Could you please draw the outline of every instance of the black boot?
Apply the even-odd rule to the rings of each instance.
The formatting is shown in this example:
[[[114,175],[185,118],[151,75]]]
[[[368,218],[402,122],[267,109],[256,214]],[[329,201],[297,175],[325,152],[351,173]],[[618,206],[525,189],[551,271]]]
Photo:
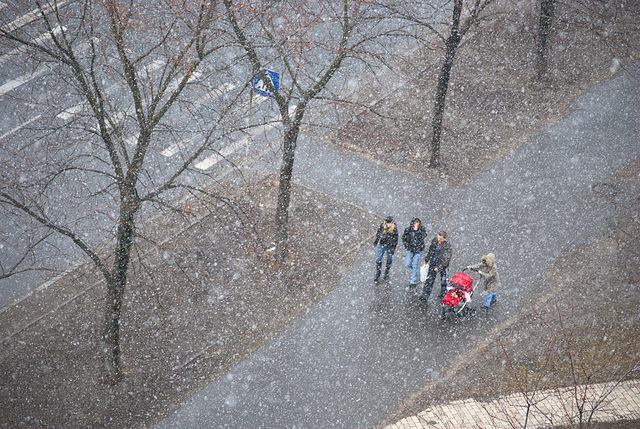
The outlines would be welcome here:
[[[387,261],[385,270],[383,278],[385,280],[389,278],[389,273],[391,265],[391,262],[389,261]]]
[[[439,299],[443,299],[447,292],[446,287],[447,289],[448,284],[445,282],[446,283],[441,283],[441,289],[439,295]]]
[[[446,285],[445,287],[441,287],[440,293],[439,293],[438,297],[439,299],[443,299],[446,294]]]
[[[433,278],[428,276],[424,283],[422,288],[422,292],[419,299],[422,301],[426,302],[429,298],[432,291],[433,283]]]
[[[374,278],[374,282],[378,282],[379,279],[381,274],[381,270],[382,262],[377,262],[376,265],[376,274]]]

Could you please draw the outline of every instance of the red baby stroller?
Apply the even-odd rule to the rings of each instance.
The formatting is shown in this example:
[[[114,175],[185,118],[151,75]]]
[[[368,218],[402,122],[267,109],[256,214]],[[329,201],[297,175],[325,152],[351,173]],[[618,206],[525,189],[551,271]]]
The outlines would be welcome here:
[[[474,278],[470,275],[465,273],[466,267],[462,272],[458,272],[452,277],[447,288],[447,293],[443,298],[441,316],[443,319],[453,315],[459,317],[463,316],[472,310],[469,305],[475,288],[479,282],[474,282]]]

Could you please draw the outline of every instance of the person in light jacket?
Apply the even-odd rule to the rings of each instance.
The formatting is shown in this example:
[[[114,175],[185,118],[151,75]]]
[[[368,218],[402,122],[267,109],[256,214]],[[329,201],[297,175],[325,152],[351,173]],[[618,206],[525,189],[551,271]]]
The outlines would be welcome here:
[[[497,301],[497,291],[499,284],[499,276],[497,266],[495,261],[496,257],[493,253],[489,253],[481,257],[481,262],[477,264],[467,267],[467,269],[477,269],[483,280],[484,290],[488,293],[483,304],[485,308],[489,308],[491,304]]]

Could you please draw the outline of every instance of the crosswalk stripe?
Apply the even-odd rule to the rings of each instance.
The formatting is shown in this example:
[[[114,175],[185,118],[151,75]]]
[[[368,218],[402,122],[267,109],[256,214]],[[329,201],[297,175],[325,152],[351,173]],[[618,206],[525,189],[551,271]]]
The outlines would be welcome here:
[[[0,32],[4,32],[9,33],[19,28],[40,18],[41,14],[40,9],[35,9],[30,12],[16,19],[10,23],[5,25],[0,28]],[[48,4],[43,7],[43,11],[45,14],[53,11],[57,2],[57,7],[60,8],[70,1],[68,0],[61,0],[63,1],[58,1],[53,4]]]
[[[166,148],[161,152],[162,155],[166,157],[170,157],[174,155],[178,152],[186,147],[195,137],[194,137],[178,142],[177,142]]]
[[[79,113],[84,109],[85,105],[81,103],[74,106],[68,108],[63,111],[56,116],[63,120],[67,120]],[[152,72],[165,64],[164,60],[154,60],[150,65],[145,68],[148,72]],[[133,112],[133,106],[131,106],[124,114],[119,112],[113,116],[114,120],[118,120],[124,115],[130,112]],[[105,89],[105,94],[112,94],[114,90],[118,88],[118,84],[114,84]]]
[[[246,137],[239,140],[230,145],[225,147],[220,151],[210,156],[204,160],[196,164],[195,167],[201,170],[207,170],[233,153],[242,147],[247,146],[250,138]],[[263,131],[267,131],[277,126],[279,122],[279,115],[271,119],[274,121],[263,126]],[[293,105],[289,107],[289,114],[294,112],[297,106]],[[261,102],[265,100],[260,100]]]
[[[8,136],[18,131],[32,122],[38,119],[43,115],[40,114],[28,120],[16,127],[11,130],[0,136],[0,141],[7,137]]]
[[[1,96],[22,85],[39,76],[47,71],[49,69],[45,66],[40,66],[32,73],[27,73],[0,86],[0,96]]]
[[[9,60],[9,59],[18,55],[27,50],[25,46],[21,46],[16,48],[9,52],[0,56],[0,65]],[[40,35],[40,36],[33,40],[33,43],[38,45],[47,40],[51,39],[51,33],[44,33]],[[67,29],[64,27],[58,26],[53,29],[53,34],[57,36],[63,30]]]
[[[77,105],[76,105],[66,109],[57,115],[58,118],[65,120],[67,120],[77,114],[83,110],[84,106],[83,104],[79,104]]]
[[[224,159],[242,147],[248,144],[248,137],[246,137],[237,141],[232,144],[225,147],[220,151],[210,156],[204,160],[196,164],[195,167],[201,170],[206,170],[212,167],[216,164]]]
[[[135,145],[137,142],[139,137],[139,133],[137,133],[129,137],[125,140],[125,143],[129,145]]]

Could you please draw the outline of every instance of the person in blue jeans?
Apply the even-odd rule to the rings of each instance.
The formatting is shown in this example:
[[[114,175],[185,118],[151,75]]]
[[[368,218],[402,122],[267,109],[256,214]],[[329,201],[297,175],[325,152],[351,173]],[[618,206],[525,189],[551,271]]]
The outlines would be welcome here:
[[[483,280],[484,290],[488,293],[483,304],[486,310],[495,302],[497,301],[497,291],[499,284],[499,276],[496,262],[495,261],[496,257],[493,253],[489,253],[481,257],[481,263],[467,267],[467,269],[477,269]]]
[[[416,287],[419,277],[419,264],[425,247],[426,231],[419,218],[413,218],[409,226],[404,231],[402,238],[403,244],[407,252],[406,257],[406,266],[411,269],[410,290]]]
[[[374,246],[377,246],[376,263],[376,273],[373,281],[378,283],[381,273],[382,260],[386,252],[387,255],[386,266],[383,278],[384,280],[388,279],[390,269],[393,259],[393,255],[397,246],[398,240],[398,234],[397,227],[390,215],[385,220],[379,227],[377,231]]]

